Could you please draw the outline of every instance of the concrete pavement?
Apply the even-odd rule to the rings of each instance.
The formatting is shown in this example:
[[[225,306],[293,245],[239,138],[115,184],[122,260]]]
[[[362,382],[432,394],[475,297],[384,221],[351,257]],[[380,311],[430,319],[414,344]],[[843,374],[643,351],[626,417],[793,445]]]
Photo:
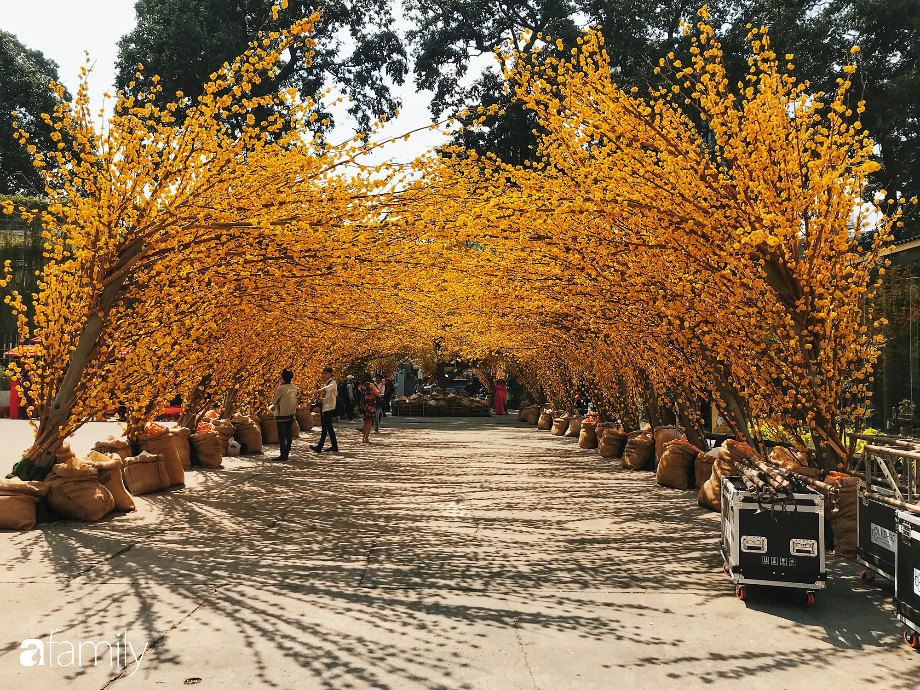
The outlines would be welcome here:
[[[342,454],[313,455],[307,448],[316,432],[296,440],[291,464],[281,465],[262,457],[227,459],[223,470],[188,472],[186,488],[138,498],[139,510],[95,524],[58,523],[27,533],[0,533],[0,676],[3,688],[252,688],[541,688],[862,688],[874,685],[897,690],[920,687],[920,657],[901,643],[889,588],[862,584],[855,564],[830,558],[831,582],[810,609],[794,593],[751,591],[746,602],[737,601],[718,554],[718,516],[696,507],[695,493],[657,487],[652,472],[630,472],[567,439],[504,419],[386,419],[383,432],[366,447],[350,425],[340,428]],[[8,468],[28,439],[13,421],[1,427],[0,461]],[[29,638],[45,642],[57,630],[44,666],[22,666],[20,643]],[[72,444],[79,454],[111,428],[96,425]],[[67,645],[84,643],[84,657],[71,659]],[[94,666],[88,640],[102,651]],[[109,655],[103,639],[119,650]]]

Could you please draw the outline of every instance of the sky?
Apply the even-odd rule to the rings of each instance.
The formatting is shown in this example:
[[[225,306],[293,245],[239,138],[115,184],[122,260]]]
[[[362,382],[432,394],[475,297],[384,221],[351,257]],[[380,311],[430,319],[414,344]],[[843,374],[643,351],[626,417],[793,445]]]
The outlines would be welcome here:
[[[76,93],[80,69],[85,63],[87,51],[94,69],[89,80],[92,112],[99,112],[105,92],[113,93],[118,40],[133,29],[135,23],[134,0],[0,0],[0,28],[13,34],[28,48],[38,50],[58,64],[61,81],[71,93]],[[395,90],[403,102],[400,115],[388,123],[377,138],[394,137],[430,124],[430,92],[415,92],[411,73],[405,84]],[[377,162],[385,158],[406,163],[432,147],[443,144],[445,137],[441,132],[423,131],[411,136],[408,141],[398,140],[367,162]],[[330,139],[336,141],[346,139],[353,131],[354,122],[343,110],[334,112],[337,127]],[[406,25],[397,18],[397,27]]]

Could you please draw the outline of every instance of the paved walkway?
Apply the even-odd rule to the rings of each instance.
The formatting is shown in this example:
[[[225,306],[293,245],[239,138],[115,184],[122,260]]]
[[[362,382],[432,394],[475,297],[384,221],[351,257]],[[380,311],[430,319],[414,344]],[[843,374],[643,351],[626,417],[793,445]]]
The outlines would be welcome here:
[[[889,590],[861,584],[855,565],[831,559],[832,583],[809,609],[794,594],[753,592],[741,603],[720,568],[717,544],[718,516],[697,508],[694,493],[656,487],[652,473],[631,473],[566,439],[493,417],[487,420],[385,420],[391,426],[364,447],[352,427],[341,430],[343,454],[315,456],[305,448],[316,432],[295,443],[294,462],[284,466],[259,458],[227,459],[223,470],[189,472],[187,488],[137,499],[141,510],[96,524],[56,524],[26,534],[0,533],[0,682],[3,688],[219,688],[538,689],[591,688],[880,688],[906,690],[920,687],[920,657],[900,643]],[[44,666],[22,667],[20,643],[27,638],[46,640],[57,629]],[[86,644],[81,666],[70,666],[67,643],[117,641],[117,662],[102,645],[99,666],[92,666],[92,649]],[[130,645],[125,664],[124,630]]]

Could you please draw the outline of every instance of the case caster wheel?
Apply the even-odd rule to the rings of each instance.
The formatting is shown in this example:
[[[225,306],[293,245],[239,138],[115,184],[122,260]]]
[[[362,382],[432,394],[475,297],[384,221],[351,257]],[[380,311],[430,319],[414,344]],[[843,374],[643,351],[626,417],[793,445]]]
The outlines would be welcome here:
[[[726,576],[731,577],[731,574],[728,567],[728,564],[724,562],[722,567],[723,571]]]
[[[876,577],[874,571],[867,570],[862,571],[860,576],[862,581],[867,583],[871,583],[875,581]]]
[[[736,596],[739,600],[744,601],[747,595],[747,589],[746,585],[736,585],[735,590]]]
[[[806,606],[812,606],[815,601],[815,593],[810,591],[806,592],[805,601]]]
[[[917,633],[910,629],[904,630],[903,637],[906,645],[913,649],[917,649],[920,645],[920,637]]]

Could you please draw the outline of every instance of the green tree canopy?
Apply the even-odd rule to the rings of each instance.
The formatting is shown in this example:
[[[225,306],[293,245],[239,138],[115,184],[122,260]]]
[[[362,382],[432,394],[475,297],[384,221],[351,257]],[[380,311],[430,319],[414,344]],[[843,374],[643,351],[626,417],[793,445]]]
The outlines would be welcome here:
[[[35,146],[37,151],[46,152],[54,147],[49,128],[40,118],[41,113],[52,113],[59,101],[58,97],[49,87],[49,83],[58,81],[58,65],[38,51],[27,49],[13,34],[0,30],[0,194],[21,194],[44,195],[45,185],[33,166],[31,156],[21,144],[14,139],[13,111],[17,111],[19,124],[29,135],[29,143]]]
[[[138,63],[143,64],[145,75],[160,75],[164,95],[171,99],[178,90],[193,98],[198,95],[210,74],[243,52],[260,31],[271,31],[320,10],[322,17],[314,36],[317,41],[311,67],[305,65],[303,48],[295,48],[290,59],[273,79],[263,81],[265,93],[295,86],[303,98],[318,96],[327,86],[340,87],[351,100],[347,111],[357,120],[360,129],[367,130],[374,118],[393,115],[401,103],[390,91],[391,84],[402,84],[407,71],[407,55],[400,38],[394,29],[389,0],[367,0],[357,5],[338,0],[320,3],[301,0],[292,0],[275,21],[272,17],[273,0],[136,0],[137,27],[120,41],[116,85],[131,95],[143,86],[134,79]],[[320,113],[317,127],[332,127],[332,117],[327,113]]]

